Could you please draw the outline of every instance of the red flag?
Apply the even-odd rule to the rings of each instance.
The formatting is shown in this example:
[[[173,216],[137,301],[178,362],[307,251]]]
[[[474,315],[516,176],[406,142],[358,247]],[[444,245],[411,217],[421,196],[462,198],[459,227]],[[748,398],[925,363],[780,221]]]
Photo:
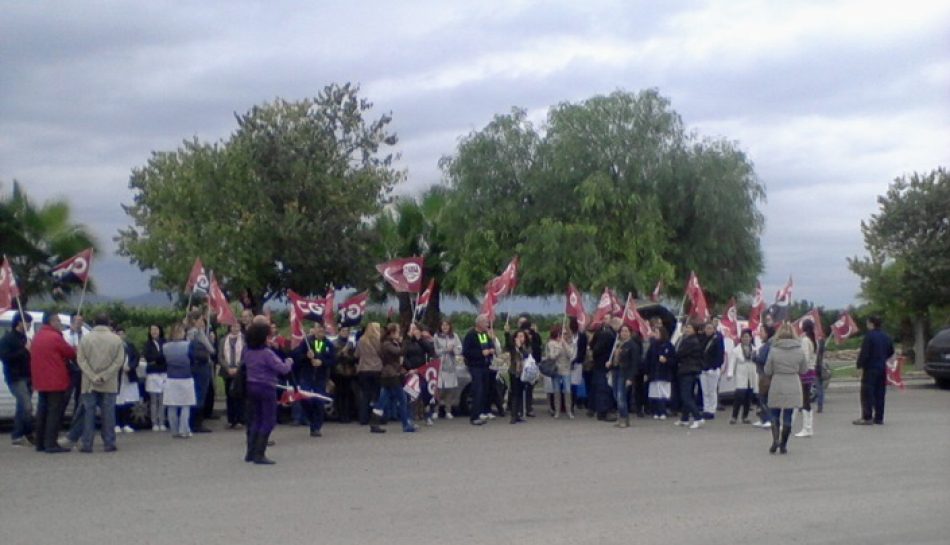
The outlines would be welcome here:
[[[761,316],[766,307],[763,297],[763,293],[761,284],[758,280],[757,283],[749,316],[749,327],[753,332],[757,332],[761,324]]]
[[[326,310],[326,301],[323,299],[308,299],[300,296],[292,290],[288,290],[288,296],[291,306],[290,314],[291,336],[291,345],[294,347],[305,338],[304,320],[323,322]]]
[[[655,303],[659,301],[661,293],[662,285],[662,280],[657,282],[657,283],[651,295],[651,301]]]
[[[598,302],[598,304],[591,319],[591,327],[596,328],[603,324],[612,314],[614,306],[613,304],[614,298],[609,288],[605,288]]]
[[[690,298],[691,304],[689,315],[690,317],[704,322],[709,320],[710,315],[706,299],[699,282],[698,277],[692,271],[686,289],[686,295]]]
[[[195,292],[208,293],[210,286],[210,282],[200,258],[196,258],[195,262],[188,279],[185,290],[187,292]]]
[[[51,270],[51,274],[57,282],[62,284],[69,283],[85,283],[88,279],[89,273],[91,266],[93,254],[93,248],[88,248],[57,265]]]
[[[836,343],[839,344],[851,336],[855,335],[859,332],[858,327],[848,312],[844,312],[839,317],[832,325],[831,328],[832,334]]]
[[[418,293],[421,289],[424,259],[421,257],[396,259],[376,265],[376,269],[393,288],[397,292],[405,292]]]
[[[423,317],[429,304],[436,280],[433,277],[430,281],[425,290],[419,296],[416,306],[414,319],[419,321]]]
[[[811,310],[793,323],[794,330],[800,337],[804,333],[803,329],[804,323],[809,321],[814,324],[815,330],[816,340],[820,340],[824,338],[823,325],[822,325],[820,313],[814,307]]]
[[[781,289],[777,291],[775,303],[779,305],[788,307],[791,304],[792,300],[793,280],[790,274],[788,281]]]
[[[897,386],[899,389],[904,390],[905,386],[901,373],[905,358],[902,356],[894,356],[886,362],[886,377],[887,385]]]
[[[609,291],[611,299],[611,317],[622,317],[624,313],[625,306],[621,304],[614,290],[610,289]]]
[[[335,320],[335,315],[334,311],[335,305],[335,289],[330,286],[324,299],[324,304],[323,323],[328,333],[335,336],[337,330]]]
[[[13,308],[16,300],[20,293],[11,267],[8,259],[4,257],[0,270],[0,312]]]
[[[646,339],[652,334],[652,330],[648,321],[641,316],[637,309],[636,302],[632,295],[628,294],[627,303],[623,315],[623,323],[629,327],[635,333],[639,333],[642,339]]]
[[[368,300],[368,292],[364,292],[354,295],[349,298],[340,305],[341,316],[340,317],[340,325],[346,327],[352,327],[360,324],[365,313]]]
[[[218,323],[230,326],[238,323],[229,304],[225,296],[214,277],[212,277],[210,285],[209,298],[209,303],[210,309],[215,315]]]
[[[580,331],[585,331],[588,324],[588,317],[584,307],[582,295],[572,283],[569,283],[567,290],[567,298],[565,312],[568,317],[573,317],[577,320]]]
[[[726,336],[738,342],[739,337],[739,329],[736,302],[735,298],[733,296],[729,301],[727,307],[720,320],[720,331]]]
[[[495,320],[495,307],[498,301],[493,291],[489,290],[486,293],[479,311],[479,314],[485,314],[488,318],[490,324]]]

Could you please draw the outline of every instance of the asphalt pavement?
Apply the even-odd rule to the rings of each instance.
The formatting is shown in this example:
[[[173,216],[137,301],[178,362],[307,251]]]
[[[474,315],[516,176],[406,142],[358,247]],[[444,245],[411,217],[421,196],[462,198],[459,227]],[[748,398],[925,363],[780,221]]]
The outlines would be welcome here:
[[[575,421],[550,419],[543,410],[526,424],[512,425],[502,418],[478,428],[459,418],[408,435],[392,424],[383,436],[356,425],[327,424],[322,438],[310,439],[305,428],[280,427],[274,434],[278,444],[267,453],[279,463],[269,467],[243,463],[243,433],[220,430],[184,441],[148,431],[119,436],[119,452],[105,454],[97,436],[95,453],[46,455],[0,443],[0,544],[42,544],[322,544],[401,545],[658,543],[716,545],[799,543],[844,544],[949,543],[950,535],[950,393],[926,384],[888,393],[887,418],[884,426],[852,426],[858,411],[856,388],[845,383],[830,390],[824,413],[816,416],[814,438],[790,440],[788,456],[767,454],[771,434],[747,425],[730,425],[722,412],[702,429],[688,432],[669,421],[635,419],[631,429],[618,429],[580,415]]]

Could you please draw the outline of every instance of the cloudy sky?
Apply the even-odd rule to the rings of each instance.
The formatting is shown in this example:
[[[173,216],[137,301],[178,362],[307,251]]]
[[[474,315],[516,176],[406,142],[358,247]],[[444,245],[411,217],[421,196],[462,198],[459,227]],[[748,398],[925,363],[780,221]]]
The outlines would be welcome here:
[[[452,152],[458,138],[514,106],[525,107],[539,123],[549,105],[622,89],[659,88],[693,131],[736,141],[749,153],[767,190],[764,287],[772,293],[793,273],[796,296],[834,307],[854,302],[859,282],[846,268],[845,257],[864,252],[858,223],[875,211],[875,199],[896,176],[950,164],[950,2],[885,1],[711,2],[594,1],[537,2],[508,0],[501,2],[24,2],[6,3],[0,23],[0,180],[8,192],[11,179],[18,179],[36,200],[67,196],[79,221],[89,225],[109,255],[97,261],[94,272],[105,295],[126,296],[147,292],[147,276],[112,254],[114,233],[127,222],[119,203],[131,201],[127,185],[130,169],[144,164],[152,150],[173,150],[186,138],[221,140],[235,128],[233,114],[277,97],[296,99],[314,95],[327,82],[357,82],[379,112],[391,111],[409,181],[398,191],[411,194],[440,181],[437,158]]]

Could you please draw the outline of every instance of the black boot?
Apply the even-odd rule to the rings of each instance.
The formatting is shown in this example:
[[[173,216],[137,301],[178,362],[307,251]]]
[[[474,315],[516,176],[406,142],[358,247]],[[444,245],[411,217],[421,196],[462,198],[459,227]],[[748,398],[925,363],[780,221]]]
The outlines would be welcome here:
[[[272,460],[268,459],[265,454],[267,446],[267,442],[269,434],[259,434],[255,436],[255,445],[253,463],[261,465],[272,465],[276,463]]]
[[[769,450],[770,454],[775,454],[779,447],[780,425],[778,419],[773,419],[771,422],[771,430],[772,434],[773,442]]]
[[[256,444],[257,434],[247,432],[247,443],[246,454],[244,458],[244,462],[253,462],[256,449]]]
[[[380,422],[380,418],[375,413],[371,413],[370,420],[370,429],[371,433],[384,433],[387,431],[381,427]]]
[[[791,427],[787,427],[782,429],[781,436],[781,442],[779,448],[780,454],[787,454],[787,444],[791,431]]]

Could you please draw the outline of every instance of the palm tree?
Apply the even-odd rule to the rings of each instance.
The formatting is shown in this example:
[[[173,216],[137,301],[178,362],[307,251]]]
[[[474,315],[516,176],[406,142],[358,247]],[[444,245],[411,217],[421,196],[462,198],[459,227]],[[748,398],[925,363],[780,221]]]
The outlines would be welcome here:
[[[70,204],[64,199],[48,200],[38,207],[29,199],[18,181],[14,180],[12,194],[0,196],[0,248],[9,258],[21,292],[21,302],[25,305],[30,296],[49,294],[54,284],[50,271],[56,264],[89,247],[96,248],[96,242],[86,226],[72,222]],[[62,286],[63,292],[68,293],[75,290],[77,286]],[[91,281],[87,289],[94,291],[94,286]]]

